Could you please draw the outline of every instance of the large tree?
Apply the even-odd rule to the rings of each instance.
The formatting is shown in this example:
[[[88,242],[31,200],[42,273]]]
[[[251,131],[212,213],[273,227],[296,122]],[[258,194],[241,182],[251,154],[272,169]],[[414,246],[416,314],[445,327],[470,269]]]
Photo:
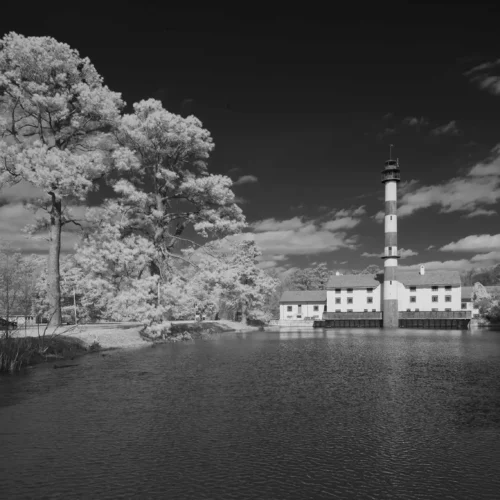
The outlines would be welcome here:
[[[150,265],[152,274],[160,274],[164,264],[169,262],[173,256],[180,258],[178,247],[191,244],[192,238],[198,236],[206,237],[238,232],[245,226],[245,219],[231,189],[232,181],[228,176],[208,174],[207,161],[214,145],[210,134],[195,116],[184,118],[166,111],[159,100],[150,99],[134,104],[134,113],[123,116],[117,138],[122,147],[114,153],[115,165],[120,173],[120,179],[114,183],[114,189],[121,196],[120,203],[130,222],[124,234],[136,233],[151,241],[157,252]]]
[[[48,290],[51,324],[59,324],[61,320],[60,289],[60,266],[61,228],[74,220],[66,207],[76,200],[83,200],[109,168],[106,159],[110,146],[110,133],[118,122],[120,110],[123,105],[120,94],[110,91],[88,58],[82,58],[76,50],[49,37],[27,37],[11,32],[0,41],[0,185],[11,184],[24,180],[38,187],[47,194],[45,198],[38,200],[37,207],[44,210],[47,215],[46,223],[49,231]]]

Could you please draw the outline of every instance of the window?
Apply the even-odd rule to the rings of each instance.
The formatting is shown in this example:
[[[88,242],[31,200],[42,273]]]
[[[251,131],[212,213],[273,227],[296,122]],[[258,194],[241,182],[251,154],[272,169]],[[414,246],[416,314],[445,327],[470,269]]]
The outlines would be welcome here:
[[[292,312],[292,308],[293,310],[292,306],[287,306],[287,312]]]
[[[439,287],[437,286],[432,286],[432,291],[438,291]]]
[[[419,308],[416,308],[415,311],[418,312],[419,312]]]
[[[417,302],[416,301],[416,297],[415,296],[411,296],[410,298],[410,302],[413,303]]]
[[[297,314],[297,319],[301,319],[303,317],[301,315]]]
[[[466,303],[462,303],[461,306],[462,309],[466,309],[467,308],[467,304]]]
[[[450,308],[445,308],[445,311],[450,312],[453,310]]]
[[[340,309],[336,309],[335,311],[336,313],[340,313],[342,311]]]
[[[376,309],[372,309],[372,312],[376,312]]]
[[[313,310],[314,312],[318,312],[319,310],[319,306],[315,305],[317,306],[313,306]]]
[[[416,292],[416,288],[415,286],[411,286],[410,288],[410,292]]]
[[[392,247],[389,247],[389,255],[392,255]]]
[[[438,302],[438,296],[434,296],[436,295],[432,296],[432,302]]]
[[[351,309],[347,309],[348,314],[349,312],[353,312],[353,310]]]
[[[407,311],[408,312],[410,312],[412,310],[408,308]]]
[[[336,298],[335,301],[336,304],[340,304],[341,303],[341,299],[340,298]]]
[[[445,286],[445,291],[451,291],[452,289],[452,287],[450,286]]]
[[[353,293],[353,289],[352,288],[348,288],[347,291],[347,293]]]
[[[372,293],[373,292],[373,288],[367,288],[367,293]]]
[[[364,309],[364,312],[368,312],[368,309]]]
[[[323,309],[325,313],[327,311],[327,307],[328,306],[324,305],[324,309]]]
[[[348,304],[352,304],[353,302],[353,298],[347,298],[347,302]]]
[[[436,308],[432,308],[431,310],[432,312],[436,312],[439,310]]]
[[[367,302],[368,304],[372,304],[373,302],[373,297],[367,297]]]
[[[445,298],[445,302],[451,302],[452,300],[452,299],[451,295],[446,295]]]
[[[335,293],[338,294],[342,293],[341,292],[341,289],[335,289]]]

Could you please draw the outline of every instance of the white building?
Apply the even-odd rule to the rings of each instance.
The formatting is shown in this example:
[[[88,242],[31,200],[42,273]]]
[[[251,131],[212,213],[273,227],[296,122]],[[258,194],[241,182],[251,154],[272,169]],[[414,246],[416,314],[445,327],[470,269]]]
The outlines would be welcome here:
[[[414,271],[396,269],[398,311],[461,311],[461,285],[459,273],[455,271],[426,271],[422,268]],[[327,284],[327,312],[378,312],[383,310],[383,273],[376,275],[339,275],[331,276]]]
[[[316,319],[322,319],[323,315],[326,309],[327,292],[323,290],[317,291],[285,291],[280,300],[280,320],[293,320]]]

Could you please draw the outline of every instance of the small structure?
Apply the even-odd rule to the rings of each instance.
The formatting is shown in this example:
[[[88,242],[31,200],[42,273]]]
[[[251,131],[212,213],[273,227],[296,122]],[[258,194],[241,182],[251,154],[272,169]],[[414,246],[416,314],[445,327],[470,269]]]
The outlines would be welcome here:
[[[326,310],[327,298],[327,292],[324,290],[316,291],[285,291],[280,300],[280,320],[302,320],[321,319]]]

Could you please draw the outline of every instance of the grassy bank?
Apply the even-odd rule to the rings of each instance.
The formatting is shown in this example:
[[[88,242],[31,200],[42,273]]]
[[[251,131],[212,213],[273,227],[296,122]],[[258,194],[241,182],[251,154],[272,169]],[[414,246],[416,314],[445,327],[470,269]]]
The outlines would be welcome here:
[[[96,344],[88,346],[79,339],[66,336],[44,337],[14,337],[0,339],[0,373],[13,373],[20,370],[24,367],[43,362],[64,359],[73,359],[77,356],[96,349]]]

